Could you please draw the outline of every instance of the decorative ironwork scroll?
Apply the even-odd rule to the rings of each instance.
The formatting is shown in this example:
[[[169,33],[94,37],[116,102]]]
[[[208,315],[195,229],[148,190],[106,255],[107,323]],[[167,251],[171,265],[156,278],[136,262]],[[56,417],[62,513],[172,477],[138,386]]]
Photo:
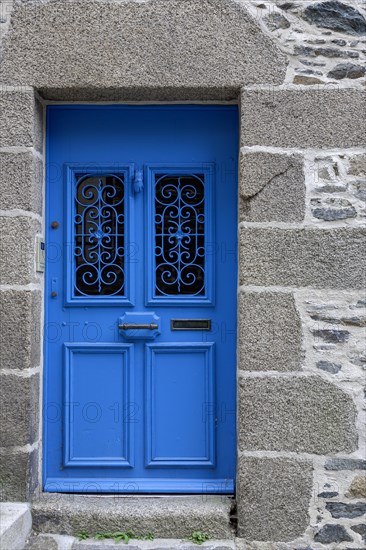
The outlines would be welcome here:
[[[205,217],[204,174],[183,175],[155,174],[155,296],[175,296],[180,295],[205,296]]]
[[[75,194],[74,229],[74,249],[75,267],[74,292],[75,296],[125,296],[125,229],[124,180],[123,175],[107,174],[99,176],[89,174],[85,174],[76,178]]]

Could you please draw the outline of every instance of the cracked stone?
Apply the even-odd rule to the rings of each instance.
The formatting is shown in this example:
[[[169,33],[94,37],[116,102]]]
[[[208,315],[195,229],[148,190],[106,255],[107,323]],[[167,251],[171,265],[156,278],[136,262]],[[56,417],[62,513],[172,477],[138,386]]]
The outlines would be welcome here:
[[[248,221],[299,221],[303,219],[305,211],[305,188],[303,164],[303,160],[300,155],[277,154],[262,152],[241,153],[240,162],[240,219]]]
[[[304,10],[303,17],[308,22],[313,23],[318,27],[354,35],[363,35],[366,31],[366,21],[362,14],[357,10],[350,6],[337,1],[327,1],[310,5]]]

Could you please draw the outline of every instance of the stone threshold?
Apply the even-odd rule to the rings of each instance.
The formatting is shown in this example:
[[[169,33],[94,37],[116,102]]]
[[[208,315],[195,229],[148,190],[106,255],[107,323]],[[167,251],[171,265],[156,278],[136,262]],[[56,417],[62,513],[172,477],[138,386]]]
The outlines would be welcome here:
[[[33,530],[36,534],[45,533],[74,536],[82,532],[90,534],[131,530],[138,536],[144,536],[150,533],[157,539],[187,539],[196,531],[204,532],[212,539],[219,540],[232,539],[235,535],[232,519],[232,514],[235,507],[235,501],[232,497],[220,495],[184,495],[148,496],[100,495],[80,494],[42,493],[38,499],[33,501],[31,505],[33,524]]]
[[[32,535],[25,546],[23,550],[107,550],[126,547],[126,550],[197,550],[197,548],[201,548],[205,550],[235,550],[242,547],[237,546],[234,539],[228,540],[210,540],[199,546],[190,541],[181,539],[156,539],[152,541],[140,541],[135,539],[131,539],[127,546],[122,542],[117,544],[112,540],[104,540],[102,541],[93,539],[81,541],[73,537],[52,534],[44,535]]]

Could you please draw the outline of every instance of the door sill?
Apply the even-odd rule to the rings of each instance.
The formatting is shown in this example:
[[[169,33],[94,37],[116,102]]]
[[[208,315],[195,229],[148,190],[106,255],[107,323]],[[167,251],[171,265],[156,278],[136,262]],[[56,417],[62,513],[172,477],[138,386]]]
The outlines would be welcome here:
[[[122,495],[105,495],[79,494],[49,494],[42,493],[31,504],[34,531],[42,533],[62,533],[74,536],[82,531],[91,533],[120,531],[129,529],[133,531],[140,537],[151,533],[157,538],[187,538],[195,531],[199,529],[208,534],[211,539],[227,539],[232,537],[234,533],[234,527],[232,521],[232,512],[235,507],[235,501],[226,495],[183,495],[178,496],[167,495],[163,498],[151,495],[147,498],[141,498],[139,494],[131,495],[129,499]]]

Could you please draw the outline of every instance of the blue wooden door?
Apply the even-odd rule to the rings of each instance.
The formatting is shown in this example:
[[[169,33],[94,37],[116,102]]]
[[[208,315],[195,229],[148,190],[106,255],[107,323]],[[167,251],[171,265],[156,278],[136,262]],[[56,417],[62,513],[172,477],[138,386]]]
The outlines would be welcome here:
[[[238,116],[236,106],[122,106],[60,105],[47,107],[46,312],[45,327],[44,434],[44,489],[51,492],[170,493],[234,493],[236,441],[235,424],[237,241],[237,188]]]

